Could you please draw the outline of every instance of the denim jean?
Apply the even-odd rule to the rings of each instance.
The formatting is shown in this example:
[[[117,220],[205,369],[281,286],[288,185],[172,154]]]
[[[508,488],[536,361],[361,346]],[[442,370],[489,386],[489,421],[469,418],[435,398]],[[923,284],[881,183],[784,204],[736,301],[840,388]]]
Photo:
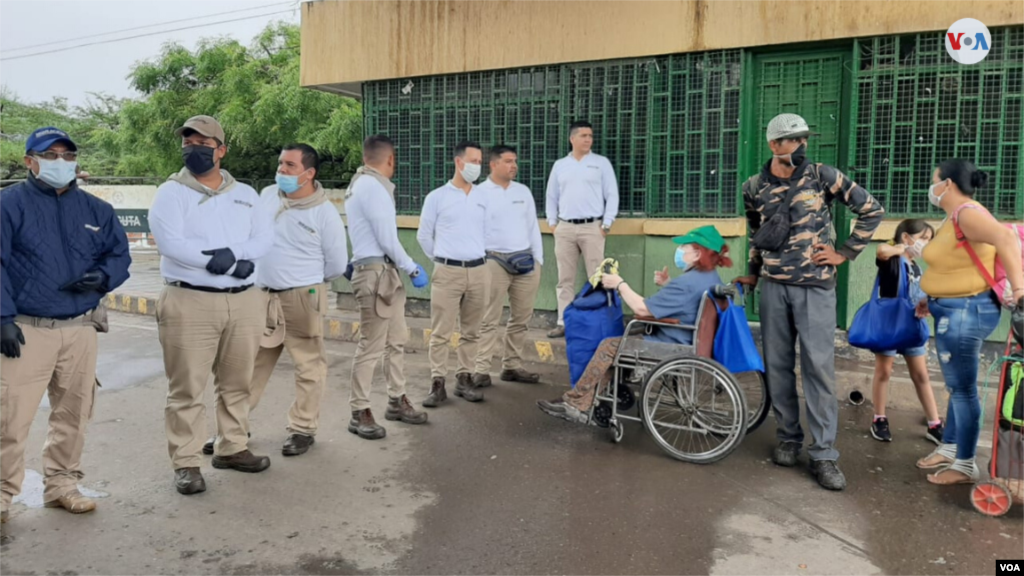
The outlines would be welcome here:
[[[979,400],[977,384],[980,350],[985,338],[994,331],[1000,321],[1000,309],[993,299],[990,292],[964,298],[941,298],[929,300],[929,308],[935,320],[937,354],[950,398],[942,443],[957,445],[956,458],[965,460],[975,458],[980,431],[981,406]]]

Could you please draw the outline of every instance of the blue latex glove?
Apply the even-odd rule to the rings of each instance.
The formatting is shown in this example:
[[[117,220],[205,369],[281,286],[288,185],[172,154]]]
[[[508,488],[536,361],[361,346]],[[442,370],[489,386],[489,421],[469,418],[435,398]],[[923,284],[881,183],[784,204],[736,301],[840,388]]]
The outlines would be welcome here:
[[[413,286],[417,288],[423,288],[427,286],[429,282],[429,278],[425,269],[421,266],[417,264],[417,269],[414,273],[410,275]]]

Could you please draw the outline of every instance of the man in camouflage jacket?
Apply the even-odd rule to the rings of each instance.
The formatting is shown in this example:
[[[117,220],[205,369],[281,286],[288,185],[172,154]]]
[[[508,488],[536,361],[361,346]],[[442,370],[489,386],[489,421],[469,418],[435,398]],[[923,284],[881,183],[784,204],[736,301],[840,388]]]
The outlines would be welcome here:
[[[809,129],[804,119],[794,114],[781,114],[770,121],[766,136],[774,157],[742,186],[749,233],[751,238],[781,205],[792,187],[796,187],[788,207],[791,225],[788,238],[780,250],[760,250],[751,245],[748,275],[737,280],[754,287],[762,277],[760,316],[768,385],[776,418],[779,444],[773,453],[773,461],[780,466],[795,466],[803,442],[795,370],[797,337],[800,343],[802,379],[812,443],[808,449],[811,471],[823,487],[842,491],[847,483],[836,462],[839,454],[835,447],[839,403],[835,393],[834,336],[836,325],[836,270],[838,265],[855,258],[868,244],[884,215],[884,209],[869,193],[834,167],[808,161],[805,154]],[[834,248],[831,206],[837,200],[858,215],[854,230],[844,245]]]

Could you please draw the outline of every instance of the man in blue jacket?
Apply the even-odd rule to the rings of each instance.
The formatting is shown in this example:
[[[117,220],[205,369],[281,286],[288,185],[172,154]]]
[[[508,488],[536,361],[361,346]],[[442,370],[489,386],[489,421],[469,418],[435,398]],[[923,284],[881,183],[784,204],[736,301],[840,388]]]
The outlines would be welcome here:
[[[0,197],[2,288],[0,307],[0,352],[4,356],[0,370],[0,482],[3,521],[7,520],[11,499],[20,492],[25,472],[24,455],[28,432],[44,392],[48,392],[51,405],[48,435],[43,454],[45,485],[44,502],[47,507],[62,507],[72,513],[92,512],[97,504],[79,493],[76,483],[84,476],[79,467],[87,423],[92,414],[96,386],[97,332],[107,332],[106,313],[100,298],[128,280],[130,260],[127,238],[112,206],[80,189],[76,183],[77,147],[65,132],[52,126],[33,131],[26,143],[27,180],[4,190]]]

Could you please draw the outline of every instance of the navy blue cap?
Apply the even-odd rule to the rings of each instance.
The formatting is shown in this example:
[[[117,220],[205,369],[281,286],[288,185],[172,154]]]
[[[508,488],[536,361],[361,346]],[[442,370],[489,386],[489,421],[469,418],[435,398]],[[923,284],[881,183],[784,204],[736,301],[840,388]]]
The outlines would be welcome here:
[[[26,142],[26,153],[34,152],[38,153],[46,151],[54,144],[58,142],[63,142],[73,151],[77,151],[77,147],[66,132],[55,127],[44,127],[36,130],[29,136]]]

